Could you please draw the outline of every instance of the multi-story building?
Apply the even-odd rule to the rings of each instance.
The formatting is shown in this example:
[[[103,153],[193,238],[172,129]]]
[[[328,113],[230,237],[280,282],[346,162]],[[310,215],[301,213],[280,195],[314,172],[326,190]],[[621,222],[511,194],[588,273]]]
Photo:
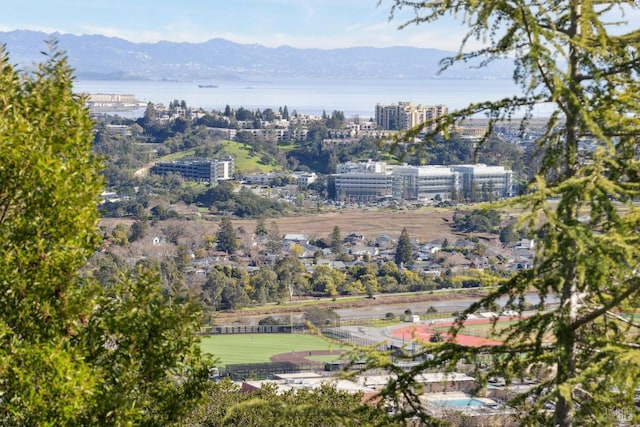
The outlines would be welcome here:
[[[375,120],[376,124],[386,130],[403,130],[410,129],[418,125],[435,119],[448,113],[448,107],[445,105],[425,106],[411,102],[400,102],[397,104],[388,104],[390,105],[377,104],[375,108]],[[428,125],[425,130],[433,130],[433,125]]]
[[[223,159],[184,160],[165,162],[157,162],[151,169],[151,173],[159,175],[165,175],[169,173],[175,173],[181,175],[184,179],[189,180],[214,184],[222,180],[229,180],[233,178],[234,170],[234,161],[232,157],[228,157]]]
[[[97,93],[95,94],[89,94],[87,98],[87,102],[91,104],[100,105],[127,104],[137,104],[138,102],[133,94],[117,94]]]
[[[466,197],[470,197],[474,192],[479,191],[490,193],[496,197],[508,197],[512,195],[514,191],[513,184],[513,172],[501,166],[488,166],[484,164],[477,164],[475,165],[463,165],[451,166],[451,170],[459,174],[461,179],[459,191]]]
[[[394,188],[398,186],[393,184],[396,179],[392,174],[372,172],[352,172],[350,173],[336,174],[332,176],[335,187],[337,200],[352,202],[373,202],[385,199],[393,198]]]
[[[409,200],[427,200],[438,199],[445,200],[449,199],[453,189],[460,189],[460,175],[454,172],[447,166],[415,166],[403,165],[394,167],[393,173],[401,177],[402,185],[400,191],[401,198]]]
[[[337,200],[350,201],[374,201],[389,198],[397,200],[415,200],[424,201],[436,199],[448,200],[454,192],[470,198],[476,190],[497,198],[511,196],[513,192],[513,172],[500,166],[488,166],[483,164],[448,166],[389,166],[382,162],[370,162],[348,163],[337,165],[337,173],[331,177],[335,186],[335,196]]]

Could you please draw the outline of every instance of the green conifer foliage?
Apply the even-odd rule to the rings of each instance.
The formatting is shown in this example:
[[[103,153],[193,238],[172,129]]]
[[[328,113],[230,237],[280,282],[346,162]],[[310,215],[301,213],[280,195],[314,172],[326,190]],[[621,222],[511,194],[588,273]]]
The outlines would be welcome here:
[[[413,249],[412,245],[407,229],[403,228],[401,233],[396,247],[395,262],[397,266],[410,264],[413,260]]]
[[[640,217],[638,213],[639,182],[638,139],[640,135],[639,64],[640,31],[625,24],[625,13],[637,7],[629,1],[511,1],[501,0],[473,1],[416,1],[392,0],[392,18],[408,9],[416,13],[403,25],[432,23],[446,16],[458,17],[469,29],[459,54],[442,62],[444,69],[457,62],[485,63],[498,58],[515,57],[513,77],[524,93],[497,101],[474,104],[434,122],[437,129],[427,140],[468,116],[485,111],[492,127],[497,121],[525,113],[524,124],[541,102],[555,107],[544,134],[535,143],[543,162],[524,195],[510,202],[525,209],[520,221],[538,238],[533,269],[521,271],[459,317],[460,326],[471,312],[487,310],[502,296],[508,296],[511,308],[520,309],[525,305],[524,294],[534,290],[543,300],[538,310],[508,329],[504,346],[469,349],[450,342],[430,346],[426,351],[436,357],[396,383],[391,395],[407,390],[416,372],[444,361],[453,367],[458,361],[494,357],[489,369],[477,373],[504,376],[508,380],[544,371],[548,372],[532,390],[513,401],[524,425],[612,425],[618,423],[620,414],[630,418],[631,425],[640,421],[634,400],[640,379],[640,346],[636,311],[640,301],[640,278],[638,274]],[[478,39],[484,47],[468,52],[465,47]],[[416,128],[403,137],[408,141],[422,130]]]

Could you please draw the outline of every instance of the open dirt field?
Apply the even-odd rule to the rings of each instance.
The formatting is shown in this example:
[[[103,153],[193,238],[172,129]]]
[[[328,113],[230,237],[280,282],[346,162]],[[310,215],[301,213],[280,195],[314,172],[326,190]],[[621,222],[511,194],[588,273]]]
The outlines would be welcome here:
[[[461,235],[455,234],[451,227],[453,223],[453,210],[426,208],[419,210],[394,211],[390,210],[345,210],[341,211],[270,219],[265,220],[267,227],[275,220],[281,234],[292,233],[304,233],[311,239],[328,237],[336,224],[339,228],[343,237],[353,232],[363,234],[366,239],[372,239],[380,235],[385,234],[394,239],[398,238],[404,226],[411,238],[426,241],[442,238],[451,239]],[[190,228],[201,228],[200,232],[194,229],[195,234],[211,234],[211,230],[216,230],[221,217],[217,216],[205,216],[202,220],[181,222]],[[134,220],[130,218],[102,218],[99,224],[110,230],[121,222],[129,227]],[[235,228],[241,227],[251,234],[255,230],[256,220],[231,219]]]
[[[366,239],[374,238],[380,235],[385,234],[392,238],[398,238],[404,226],[412,239],[430,240],[455,236],[451,228],[453,221],[453,210],[428,209],[403,211],[379,210],[372,211],[362,210],[347,210],[336,212],[324,213],[274,219],[281,233],[305,233],[311,238],[327,237],[336,225],[340,228],[343,237],[350,233],[359,233],[364,235]],[[243,227],[248,231],[252,231],[255,227],[255,221],[247,220],[233,220],[234,225]],[[273,220],[267,220],[267,227]]]

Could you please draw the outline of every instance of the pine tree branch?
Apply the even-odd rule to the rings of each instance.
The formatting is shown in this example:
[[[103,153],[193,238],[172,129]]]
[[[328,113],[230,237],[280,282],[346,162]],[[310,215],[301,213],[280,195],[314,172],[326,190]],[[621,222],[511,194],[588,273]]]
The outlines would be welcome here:
[[[622,293],[613,299],[607,304],[598,309],[597,309],[582,317],[577,319],[571,326],[574,331],[578,329],[588,323],[608,312],[614,307],[627,298],[636,292],[640,290],[640,280],[636,278],[635,282],[631,285]]]

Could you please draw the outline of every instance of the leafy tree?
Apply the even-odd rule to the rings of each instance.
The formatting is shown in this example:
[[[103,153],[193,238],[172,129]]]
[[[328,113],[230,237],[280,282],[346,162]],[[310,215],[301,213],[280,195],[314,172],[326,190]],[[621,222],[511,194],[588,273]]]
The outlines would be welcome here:
[[[111,234],[110,240],[114,243],[120,246],[125,246],[129,243],[128,236],[128,231],[125,224],[119,223],[121,224],[116,225],[112,231]]]
[[[96,227],[98,216],[97,203],[101,191],[100,164],[91,152],[93,125],[81,97],[74,95],[72,73],[63,54],[51,43],[46,59],[29,72],[20,72],[10,65],[7,55],[0,49],[0,206],[0,383],[0,424],[13,426],[90,425],[158,425],[174,422],[200,394],[199,390],[206,380],[206,371],[193,334],[198,311],[182,299],[172,305],[160,296],[158,275],[144,273],[132,278],[116,278],[117,263],[106,276],[91,277],[90,268],[82,270],[100,242]]]
[[[127,424],[160,425],[180,420],[186,411],[190,409],[189,403],[203,388],[208,378],[209,367],[202,363],[198,341],[195,334],[199,325],[199,309],[182,294],[160,290],[158,271],[141,268],[120,278],[115,285],[108,288],[96,299],[92,314],[75,339],[86,348],[85,362],[101,373],[99,386],[92,393],[92,404],[78,414],[82,425],[120,425]]]
[[[241,308],[246,306],[250,304],[250,299],[243,285],[240,280],[234,279],[232,278],[227,284],[227,285],[223,290],[221,296],[221,303],[224,308],[235,309]]]
[[[222,293],[229,281],[228,277],[220,270],[215,268],[208,272],[206,281],[202,286],[202,291],[201,298],[204,305],[208,308],[215,311],[221,306],[222,298]]]
[[[310,280],[313,291],[321,292],[329,296],[338,296],[338,288],[343,284],[346,279],[344,273],[325,265],[316,266]]]
[[[413,259],[413,249],[411,241],[408,232],[404,226],[397,244],[396,249],[395,256],[394,260],[396,265],[406,265],[412,263]]]
[[[184,244],[178,244],[176,250],[175,262],[179,271],[184,273],[187,267],[191,261],[191,252],[188,247]]]
[[[640,379],[640,348],[634,322],[623,313],[634,313],[640,302],[640,280],[638,273],[640,215],[634,201],[640,196],[637,184],[640,174],[637,155],[640,115],[638,65],[640,34],[635,27],[624,27],[625,14],[638,6],[626,1],[542,1],[516,2],[504,0],[474,1],[416,1],[392,0],[392,15],[407,7],[416,13],[405,25],[434,22],[448,15],[462,16],[469,29],[459,54],[443,61],[444,69],[460,61],[486,63],[495,59],[514,58],[514,81],[523,89],[522,94],[496,101],[474,104],[434,121],[436,133],[447,133],[451,124],[469,115],[486,112],[490,120],[489,127],[517,112],[524,112],[524,124],[539,103],[548,103],[554,107],[544,133],[535,143],[540,156],[539,167],[524,196],[512,201],[524,209],[521,220],[540,238],[533,269],[521,271],[459,316],[461,325],[472,311],[488,309],[500,296],[508,296],[510,306],[524,306],[524,293],[537,289],[544,307],[551,296],[558,299],[556,308],[538,311],[510,328],[504,345],[473,350],[448,341],[428,350],[434,357],[433,364],[452,363],[464,357],[473,360],[479,353],[496,355],[489,374],[500,373],[509,381],[516,376],[526,376],[529,369],[543,366],[555,373],[512,402],[520,408],[523,425],[611,425],[617,423],[616,414],[629,414],[631,424],[640,422],[640,416],[634,402]],[[484,48],[466,52],[466,41],[480,40]],[[585,150],[580,143],[588,138],[592,146]],[[414,129],[404,136],[411,138],[423,129]],[[542,410],[546,403],[553,403],[553,411]],[[395,384],[407,385],[402,378]]]
[[[329,308],[313,307],[304,313],[302,317],[304,321],[308,322],[315,326],[322,327],[328,325],[332,325],[339,320],[339,316],[336,312]]]
[[[500,241],[503,245],[507,246],[516,242],[520,239],[526,238],[526,229],[516,229],[517,223],[512,221],[502,228],[500,230]]]
[[[278,281],[278,292],[281,298],[287,296],[292,300],[295,292],[296,291],[306,293],[308,285],[308,280],[305,276],[306,270],[304,265],[296,256],[288,255],[277,261],[274,267],[274,271],[276,272]]]
[[[272,316],[268,316],[259,320],[258,325],[283,325],[287,323],[286,321],[281,318]]]
[[[236,233],[232,223],[229,217],[223,216],[219,225],[219,229],[216,235],[216,241],[217,249],[221,251],[227,252],[229,254],[233,254],[237,251],[238,247],[238,241]]]
[[[253,299],[262,304],[271,301],[278,301],[279,297],[277,293],[278,286],[277,281],[277,276],[270,266],[266,265],[261,265],[258,271],[254,272],[250,277],[250,285],[254,290],[254,294]]]

